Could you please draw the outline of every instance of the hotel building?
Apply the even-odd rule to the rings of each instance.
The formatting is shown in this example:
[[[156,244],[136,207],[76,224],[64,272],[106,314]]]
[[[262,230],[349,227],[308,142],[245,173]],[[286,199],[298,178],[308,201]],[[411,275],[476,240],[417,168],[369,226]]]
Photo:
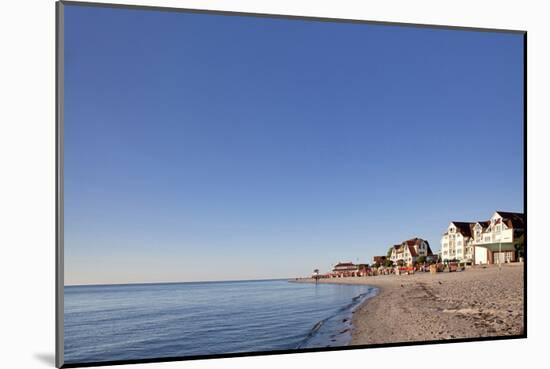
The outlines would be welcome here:
[[[518,239],[525,233],[525,225],[524,214],[508,212],[496,211],[490,219],[486,221],[470,222],[451,222],[448,227],[441,240],[442,252],[442,260],[457,260],[461,262],[470,262],[476,264],[489,264],[511,262],[517,261],[516,249],[515,246],[518,242]]]

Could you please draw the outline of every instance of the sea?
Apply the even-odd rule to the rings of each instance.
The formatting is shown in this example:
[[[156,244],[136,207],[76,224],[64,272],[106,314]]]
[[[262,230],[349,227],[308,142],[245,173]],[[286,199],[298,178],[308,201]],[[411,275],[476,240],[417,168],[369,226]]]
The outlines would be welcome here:
[[[377,293],[377,288],[365,285],[293,283],[286,280],[271,280],[110,285],[78,286],[64,286],[64,363],[87,363],[96,362],[243,353],[340,346],[349,345],[351,338],[351,318],[354,310],[364,301]]]

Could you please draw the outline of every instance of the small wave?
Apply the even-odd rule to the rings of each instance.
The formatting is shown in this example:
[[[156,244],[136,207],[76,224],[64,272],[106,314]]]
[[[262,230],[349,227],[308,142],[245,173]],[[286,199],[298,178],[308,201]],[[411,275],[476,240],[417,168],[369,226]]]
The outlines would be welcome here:
[[[303,348],[307,346],[305,346],[309,341],[320,329],[329,318],[317,322],[302,341],[300,344],[298,344],[297,348]]]
[[[333,345],[344,346],[348,344],[351,339],[351,332],[353,327],[351,323],[351,314],[366,300],[376,295],[378,289],[372,287],[366,292],[360,294],[352,298],[350,303],[343,306],[336,310],[334,314],[316,323],[297,347],[298,349],[303,348],[329,346]],[[327,327],[329,322],[331,323],[330,332],[321,332],[322,327]],[[318,337],[322,334],[325,337]],[[313,342],[315,340],[318,342]]]
[[[311,332],[315,332],[320,329],[321,326],[323,325],[324,321],[325,320],[321,321],[316,324],[315,325],[312,329]]]

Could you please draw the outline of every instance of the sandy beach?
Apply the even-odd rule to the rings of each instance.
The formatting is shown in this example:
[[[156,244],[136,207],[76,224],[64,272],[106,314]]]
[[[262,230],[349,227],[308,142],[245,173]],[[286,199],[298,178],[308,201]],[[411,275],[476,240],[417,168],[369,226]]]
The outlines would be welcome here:
[[[394,275],[330,279],[320,280],[319,283],[366,284],[379,288],[379,294],[368,300],[354,312],[352,345],[391,343],[413,341],[454,339],[514,335],[523,334],[524,281],[523,264],[507,264],[502,266],[501,270],[496,266],[470,268],[462,272],[432,274],[428,273],[420,273],[398,276]],[[304,282],[312,280],[307,278]]]

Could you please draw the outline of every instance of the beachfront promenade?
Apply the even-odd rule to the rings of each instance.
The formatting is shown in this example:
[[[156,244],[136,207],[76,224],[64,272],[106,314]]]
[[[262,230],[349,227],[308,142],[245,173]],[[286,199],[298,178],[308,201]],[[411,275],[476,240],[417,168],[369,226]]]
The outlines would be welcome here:
[[[378,287],[380,291],[378,295],[366,301],[354,314],[353,322],[354,326],[352,344],[372,344],[498,336],[515,335],[523,334],[524,294],[524,263],[502,264],[502,266],[474,267],[461,272],[445,273],[416,273],[412,275],[386,275],[362,277],[319,279],[318,283],[365,284]],[[310,278],[303,278],[294,282],[315,282]]]

